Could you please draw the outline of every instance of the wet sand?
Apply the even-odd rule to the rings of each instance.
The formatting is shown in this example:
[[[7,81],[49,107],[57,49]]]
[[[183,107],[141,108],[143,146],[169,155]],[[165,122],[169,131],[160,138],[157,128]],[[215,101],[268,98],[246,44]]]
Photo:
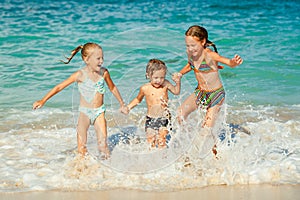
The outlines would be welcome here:
[[[215,200],[213,199],[232,200],[238,199],[241,200],[257,200],[261,199],[263,200],[267,199],[278,200],[284,199],[285,200],[294,200],[299,199],[300,193],[300,184],[296,185],[251,185],[229,186],[211,186],[202,188],[171,192],[149,192],[134,190],[127,190],[121,189],[101,191],[88,191],[84,192],[72,191],[55,191],[33,192],[18,192],[0,193],[0,200],[42,200],[47,200],[60,199],[69,200],[119,200],[133,200],[137,199],[150,200],[162,199],[171,200],[179,200],[186,199],[190,200],[197,199],[206,199]]]

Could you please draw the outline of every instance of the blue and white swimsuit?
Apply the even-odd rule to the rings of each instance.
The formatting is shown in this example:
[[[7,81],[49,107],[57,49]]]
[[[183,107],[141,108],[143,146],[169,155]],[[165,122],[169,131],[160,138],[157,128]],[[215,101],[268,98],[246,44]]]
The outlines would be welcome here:
[[[96,94],[97,93],[104,94],[105,92],[104,83],[104,79],[102,75],[97,82],[92,81],[88,76],[87,72],[85,70],[81,70],[85,78],[84,81],[78,83],[78,89],[81,95],[88,103],[92,103],[93,100]],[[91,125],[92,123],[93,125],[96,119],[101,113],[105,112],[106,108],[104,104],[103,105],[97,108],[93,108],[83,107],[79,106],[79,111],[83,113],[89,117]],[[104,68],[101,68],[100,72],[100,74],[104,74]]]

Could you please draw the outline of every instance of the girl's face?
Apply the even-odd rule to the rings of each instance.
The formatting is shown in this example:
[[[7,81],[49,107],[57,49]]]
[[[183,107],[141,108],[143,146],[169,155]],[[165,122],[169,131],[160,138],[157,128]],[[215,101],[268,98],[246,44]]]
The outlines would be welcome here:
[[[99,72],[104,60],[103,58],[103,54],[102,49],[99,48],[95,48],[89,56],[85,61],[87,65],[87,66],[91,67],[92,70]]]
[[[190,36],[186,36],[185,39],[186,46],[186,50],[188,57],[193,59],[197,58],[201,56],[204,49],[205,41],[206,43],[205,38],[203,41],[199,41],[196,37]]]
[[[153,72],[152,76],[150,76],[150,82],[153,87],[157,88],[161,87],[165,80],[166,72],[166,70],[162,69],[161,70],[157,70]]]

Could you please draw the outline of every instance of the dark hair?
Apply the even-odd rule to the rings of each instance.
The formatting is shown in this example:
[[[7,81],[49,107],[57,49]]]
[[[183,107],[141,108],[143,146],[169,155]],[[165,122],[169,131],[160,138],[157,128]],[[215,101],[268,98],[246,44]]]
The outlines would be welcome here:
[[[185,33],[186,36],[189,36],[196,37],[201,41],[205,39],[206,40],[206,44],[205,44],[204,48],[210,46],[212,46],[213,47],[215,52],[218,53],[217,49],[215,44],[209,40],[208,39],[208,34],[207,30],[203,27],[196,25],[192,25],[194,26],[189,27],[187,31]]]
[[[150,59],[146,67],[146,78],[148,79],[153,75],[154,71],[157,71],[162,69],[167,70],[167,68],[164,62],[158,59]]]
[[[91,54],[91,50],[92,50],[97,47],[101,49],[102,49],[101,46],[95,43],[87,43],[83,45],[81,45],[77,47],[73,50],[72,49],[71,55],[70,57],[66,57],[67,61],[60,61],[66,64],[68,64],[77,53],[81,50],[81,56],[83,60]]]

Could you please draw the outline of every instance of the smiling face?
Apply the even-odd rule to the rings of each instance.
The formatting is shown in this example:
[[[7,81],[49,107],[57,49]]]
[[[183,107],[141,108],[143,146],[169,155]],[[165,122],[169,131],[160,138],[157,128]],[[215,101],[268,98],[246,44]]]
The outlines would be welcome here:
[[[94,48],[94,49],[90,51],[90,53],[85,59],[85,61],[88,67],[94,71],[95,71],[99,72],[104,60],[103,57],[103,52],[101,48],[97,47]]]
[[[166,72],[167,72],[167,68],[164,62],[158,59],[150,59],[147,65],[146,70],[146,78],[151,80],[150,81],[150,82],[153,87],[157,88],[161,87],[165,80]]]
[[[206,42],[206,41],[204,38],[201,42],[197,37],[191,36],[186,36],[185,39],[186,47],[186,51],[189,59],[191,59],[195,60],[201,56],[204,49],[204,46]]]
[[[164,69],[159,69],[161,70],[157,70],[153,71],[153,74],[148,78],[150,78],[150,82],[153,87],[158,88],[162,86],[165,80],[166,72],[166,70]]]
[[[187,50],[186,48],[187,54],[189,59],[197,60],[202,54],[208,40],[208,34],[207,30],[203,27],[196,25],[192,25],[194,26],[189,27],[187,31],[185,33],[186,38],[185,39]]]

